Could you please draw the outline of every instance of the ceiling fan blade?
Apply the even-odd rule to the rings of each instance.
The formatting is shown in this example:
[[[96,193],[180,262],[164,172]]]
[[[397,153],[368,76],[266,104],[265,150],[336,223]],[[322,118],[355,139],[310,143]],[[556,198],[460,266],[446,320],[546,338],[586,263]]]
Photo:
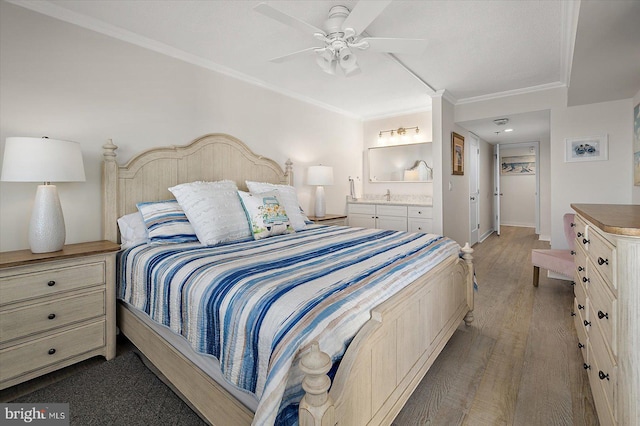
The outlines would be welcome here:
[[[342,24],[342,29],[351,28],[355,31],[355,35],[361,34],[371,23],[391,2],[391,0],[369,1],[361,0],[356,5]]]
[[[421,54],[426,48],[427,44],[427,40],[421,39],[389,38],[366,37],[359,40],[360,43],[365,42],[370,46],[366,49],[375,52],[382,52],[406,54]]]
[[[295,58],[296,57],[300,55],[306,54],[306,53],[315,51],[322,50],[322,48],[316,47],[311,47],[285,55],[279,57],[273,58],[268,61],[276,63],[281,63]]]
[[[260,3],[254,7],[254,10],[281,23],[297,29],[305,33],[312,35],[319,33],[326,35],[324,31],[304,21],[280,11],[265,3]]]

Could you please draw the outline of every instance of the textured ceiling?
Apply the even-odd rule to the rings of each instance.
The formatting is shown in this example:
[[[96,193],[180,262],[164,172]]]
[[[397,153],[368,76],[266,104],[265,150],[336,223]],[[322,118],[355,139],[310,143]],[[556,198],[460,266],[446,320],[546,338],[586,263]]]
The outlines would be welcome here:
[[[445,89],[454,102],[466,102],[553,87],[569,86],[569,105],[633,97],[640,85],[640,0],[597,1],[535,1],[523,0],[431,1],[395,0],[365,29],[370,36],[426,39],[426,49],[419,55],[396,55],[413,73],[409,72],[385,54],[364,51],[357,54],[362,73],[354,76],[328,75],[321,71],[312,54],[277,65],[268,59],[322,44],[311,36],[266,17],[253,9],[260,1],[122,0],[8,0],[12,3],[218,71],[354,117],[365,119],[430,109],[432,91]],[[267,1],[270,6],[321,28],[330,7],[341,4],[351,9],[358,3],[353,0]],[[534,113],[532,121],[540,121]]]

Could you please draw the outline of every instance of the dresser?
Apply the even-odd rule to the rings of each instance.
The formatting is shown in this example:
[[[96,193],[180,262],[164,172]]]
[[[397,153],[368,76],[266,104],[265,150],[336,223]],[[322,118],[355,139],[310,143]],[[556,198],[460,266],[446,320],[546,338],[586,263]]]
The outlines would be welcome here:
[[[115,303],[115,254],[120,245],[105,241],[65,245],[63,250],[51,253],[33,254],[28,250],[24,250],[0,253],[0,390],[94,356],[101,355],[108,359],[115,357],[116,344]]]
[[[348,205],[348,225],[354,227],[362,227],[402,231],[427,233],[432,232],[433,207],[429,206],[419,205],[405,205],[397,203],[376,203],[350,202]]]
[[[599,419],[601,425],[640,425],[640,206],[622,205],[572,204],[572,208],[576,211],[574,230],[576,239],[574,303],[573,312],[578,339],[578,347],[582,354]]]

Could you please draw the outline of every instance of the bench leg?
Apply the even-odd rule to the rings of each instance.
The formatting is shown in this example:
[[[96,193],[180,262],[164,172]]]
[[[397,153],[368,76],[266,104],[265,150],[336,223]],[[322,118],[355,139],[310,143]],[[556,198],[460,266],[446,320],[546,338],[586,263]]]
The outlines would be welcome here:
[[[538,266],[534,266],[533,269],[533,285],[534,287],[538,287],[539,281],[539,275],[540,269]]]

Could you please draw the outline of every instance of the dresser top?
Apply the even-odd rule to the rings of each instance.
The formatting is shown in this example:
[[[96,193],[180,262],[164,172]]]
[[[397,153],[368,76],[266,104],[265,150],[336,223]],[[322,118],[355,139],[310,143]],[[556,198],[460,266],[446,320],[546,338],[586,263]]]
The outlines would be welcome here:
[[[91,255],[107,253],[117,251],[121,248],[119,245],[109,241],[97,241],[67,245],[64,246],[62,250],[54,252],[34,254],[29,249],[14,251],[0,252],[0,269],[42,262],[60,260]]]
[[[603,231],[612,234],[631,236],[640,236],[640,205],[597,204],[571,204],[571,206],[576,212],[584,217]]]

